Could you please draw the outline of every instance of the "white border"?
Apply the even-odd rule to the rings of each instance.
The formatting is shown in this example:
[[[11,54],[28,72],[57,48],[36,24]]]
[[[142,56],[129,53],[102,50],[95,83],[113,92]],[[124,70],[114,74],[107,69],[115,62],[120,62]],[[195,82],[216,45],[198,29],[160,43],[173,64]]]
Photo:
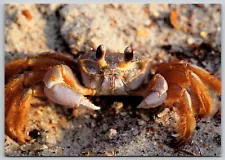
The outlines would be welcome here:
[[[79,3],[99,3],[97,4],[102,3],[168,3],[185,4],[197,3],[201,3],[210,4],[208,3],[215,4],[217,3],[222,4],[223,2],[223,0],[195,0],[191,1],[185,0],[180,1],[178,0],[90,0],[92,1],[88,0],[31,0],[33,1],[27,0],[1,0],[4,1],[0,3],[40,3],[46,3],[44,4],[51,3],[76,3],[74,4]]]
[[[225,95],[224,97],[225,86],[223,85],[225,80],[225,73],[224,75],[225,69],[224,70],[225,64],[225,56],[224,58],[225,45],[223,45],[224,40],[225,36],[224,28],[225,24],[224,14],[225,12],[225,1],[223,0],[196,0],[192,1],[184,0],[181,1],[177,0],[142,0],[122,0],[124,1],[118,0],[93,0],[90,2],[90,0],[73,0],[75,1],[69,0],[31,0],[33,1],[25,0],[1,0],[0,5],[0,35],[2,35],[0,39],[0,47],[1,51],[0,58],[0,70],[1,80],[0,87],[1,91],[0,96],[0,105],[1,109],[0,116],[1,120],[0,121],[1,122],[0,129],[0,158],[1,160],[6,159],[12,159],[12,157],[4,157],[4,77],[4,58],[5,60],[4,53],[4,4],[11,3],[45,3],[43,4],[52,3],[86,3],[99,3],[97,4],[106,3],[174,3],[181,4],[202,3],[207,4],[211,3],[216,4],[222,4],[222,20],[221,18],[222,24],[222,32],[221,36],[222,40],[222,77],[222,106],[224,106],[225,101],[224,103]],[[188,157],[134,157],[116,157],[119,159],[158,159],[191,159]],[[194,159],[198,159],[202,158],[207,159],[213,159],[211,158],[221,159],[221,160],[225,158],[224,153],[225,152],[224,147],[224,138],[225,134],[221,134],[222,143],[221,150],[221,157],[193,157]],[[58,159],[87,159],[84,157],[44,157],[47,159],[52,160],[57,158]],[[224,110],[222,107],[222,123],[221,121],[222,129],[222,133],[224,133]],[[42,157],[15,157],[19,159],[21,158],[26,159],[38,159]],[[93,157],[90,159],[106,159],[106,157]]]

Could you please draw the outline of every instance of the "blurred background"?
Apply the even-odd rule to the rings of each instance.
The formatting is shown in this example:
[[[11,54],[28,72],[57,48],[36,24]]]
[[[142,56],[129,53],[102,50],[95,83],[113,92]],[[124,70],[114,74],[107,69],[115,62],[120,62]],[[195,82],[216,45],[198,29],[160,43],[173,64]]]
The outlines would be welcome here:
[[[29,55],[35,55],[47,51],[56,51],[77,56],[81,53],[96,49],[98,45],[104,44],[109,52],[123,52],[127,46],[132,46],[138,55],[144,58],[152,59],[153,62],[158,63],[174,58],[191,62],[211,72],[216,76],[220,78],[221,64],[221,5],[199,4],[178,5],[164,4],[129,4],[123,5],[115,4],[95,5],[41,4],[7,4],[5,7],[5,60],[7,62],[18,57],[23,57]],[[134,111],[119,101],[111,103],[111,109],[121,108],[119,114],[112,114],[106,109],[100,112],[101,118],[97,119],[87,116],[77,120],[71,117],[71,114],[65,114],[60,107],[52,105],[36,108],[31,112],[32,120],[29,124],[34,131],[33,134],[34,142],[31,144],[19,146],[6,136],[5,149],[6,156],[111,156],[109,155],[135,156],[220,156],[221,152],[221,146],[220,119],[213,119],[209,122],[208,120],[204,119],[199,122],[192,144],[186,146],[182,151],[176,151],[167,144],[168,140],[171,135],[167,133],[170,126],[168,118],[171,113],[167,113],[160,118],[154,117],[149,119],[149,113],[141,113]]]

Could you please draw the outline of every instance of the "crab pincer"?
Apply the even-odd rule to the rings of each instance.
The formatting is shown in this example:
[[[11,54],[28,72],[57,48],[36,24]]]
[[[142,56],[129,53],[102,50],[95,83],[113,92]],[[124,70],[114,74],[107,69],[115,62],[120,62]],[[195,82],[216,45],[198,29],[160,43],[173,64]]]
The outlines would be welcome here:
[[[144,98],[144,100],[136,107],[139,108],[153,108],[158,106],[162,104],[163,104],[167,97],[168,84],[167,83],[163,76],[159,75],[161,74],[156,74],[153,79],[152,79],[144,90],[145,91],[141,91]]]
[[[101,108],[97,106],[96,106],[87,99],[84,95],[94,95],[95,91],[91,89],[83,87],[78,81],[74,74],[68,66],[64,65],[57,65],[59,66],[55,66],[48,70],[48,71],[45,75],[43,81],[45,85],[44,91],[46,95],[51,101],[69,108],[77,108],[81,106],[83,106],[94,110],[98,110]]]

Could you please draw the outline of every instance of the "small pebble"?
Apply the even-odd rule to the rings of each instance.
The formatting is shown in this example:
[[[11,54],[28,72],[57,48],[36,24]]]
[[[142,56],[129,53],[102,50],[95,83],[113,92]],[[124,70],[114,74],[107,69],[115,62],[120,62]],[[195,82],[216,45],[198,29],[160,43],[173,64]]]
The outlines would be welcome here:
[[[205,39],[206,37],[207,39],[208,33],[203,31],[201,32],[200,33],[201,37]]]
[[[124,106],[122,102],[115,102],[112,104],[112,108],[116,109],[115,110],[116,115],[117,114],[122,110],[123,106]]]
[[[148,116],[142,113],[141,114],[141,118],[145,121],[149,121],[150,119]]]
[[[187,43],[190,45],[194,43],[195,41],[193,37],[189,37],[187,40]]]
[[[105,151],[105,156],[115,156],[115,152],[113,151]]]
[[[139,37],[146,37],[147,33],[147,30],[145,28],[141,27],[139,27],[138,29],[137,27],[136,35]]]
[[[21,11],[24,16],[25,16],[28,21],[30,21],[32,18],[31,12],[27,9],[25,9]]]
[[[163,148],[163,144],[162,143],[158,143],[158,148],[162,149]]]
[[[157,117],[162,117],[166,115],[167,113],[168,115],[169,110],[170,112],[169,108],[165,108],[162,112],[157,115]]]
[[[47,145],[41,145],[36,143],[34,144],[26,144],[21,146],[20,149],[23,151],[42,151],[49,148],[48,147]]]
[[[209,147],[209,144],[207,143],[202,144],[205,146],[203,147]]]
[[[178,23],[177,22],[177,21],[179,17],[179,13],[175,10],[174,10],[170,12],[170,22],[172,26],[176,29],[179,29],[180,27]]]
[[[96,124],[93,120],[91,123],[91,127],[93,128],[97,125]]]
[[[159,17],[160,15],[161,14],[157,11],[155,11],[152,13],[154,17]]]
[[[36,139],[41,136],[41,132],[39,130],[35,129],[33,130],[29,133],[29,137],[30,136],[34,139]]]
[[[140,126],[146,125],[146,122],[144,120],[138,119],[137,121]]]
[[[107,124],[103,124],[102,127],[102,129],[104,132],[108,130],[108,125]]]
[[[121,112],[120,115],[122,116],[126,116],[128,114],[125,112]]]
[[[107,138],[109,139],[113,139],[113,136],[114,138],[117,134],[117,130],[113,129],[110,129],[106,134]]]
[[[132,128],[132,132],[134,136],[135,136],[139,134],[139,130],[135,129]]]

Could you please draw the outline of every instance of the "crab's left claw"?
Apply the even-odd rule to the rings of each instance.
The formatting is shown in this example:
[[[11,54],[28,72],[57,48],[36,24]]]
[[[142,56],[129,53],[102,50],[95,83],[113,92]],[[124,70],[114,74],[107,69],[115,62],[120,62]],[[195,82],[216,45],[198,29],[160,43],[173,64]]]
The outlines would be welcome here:
[[[165,79],[160,74],[156,74],[154,78],[152,79],[144,90],[139,91],[139,94],[146,98],[139,104],[137,108],[144,108],[148,109],[149,108],[153,108],[158,106],[162,104],[166,100],[167,96],[168,85]]]
[[[44,91],[47,97],[52,101],[58,104],[71,108],[77,108],[81,106],[82,106],[95,110],[99,110],[100,108],[101,107],[96,106],[87,99],[84,95],[93,95],[95,94],[95,90],[83,87],[78,81],[78,80],[74,74],[67,65],[59,65],[49,69],[45,76],[43,80],[45,84],[45,86]]]

